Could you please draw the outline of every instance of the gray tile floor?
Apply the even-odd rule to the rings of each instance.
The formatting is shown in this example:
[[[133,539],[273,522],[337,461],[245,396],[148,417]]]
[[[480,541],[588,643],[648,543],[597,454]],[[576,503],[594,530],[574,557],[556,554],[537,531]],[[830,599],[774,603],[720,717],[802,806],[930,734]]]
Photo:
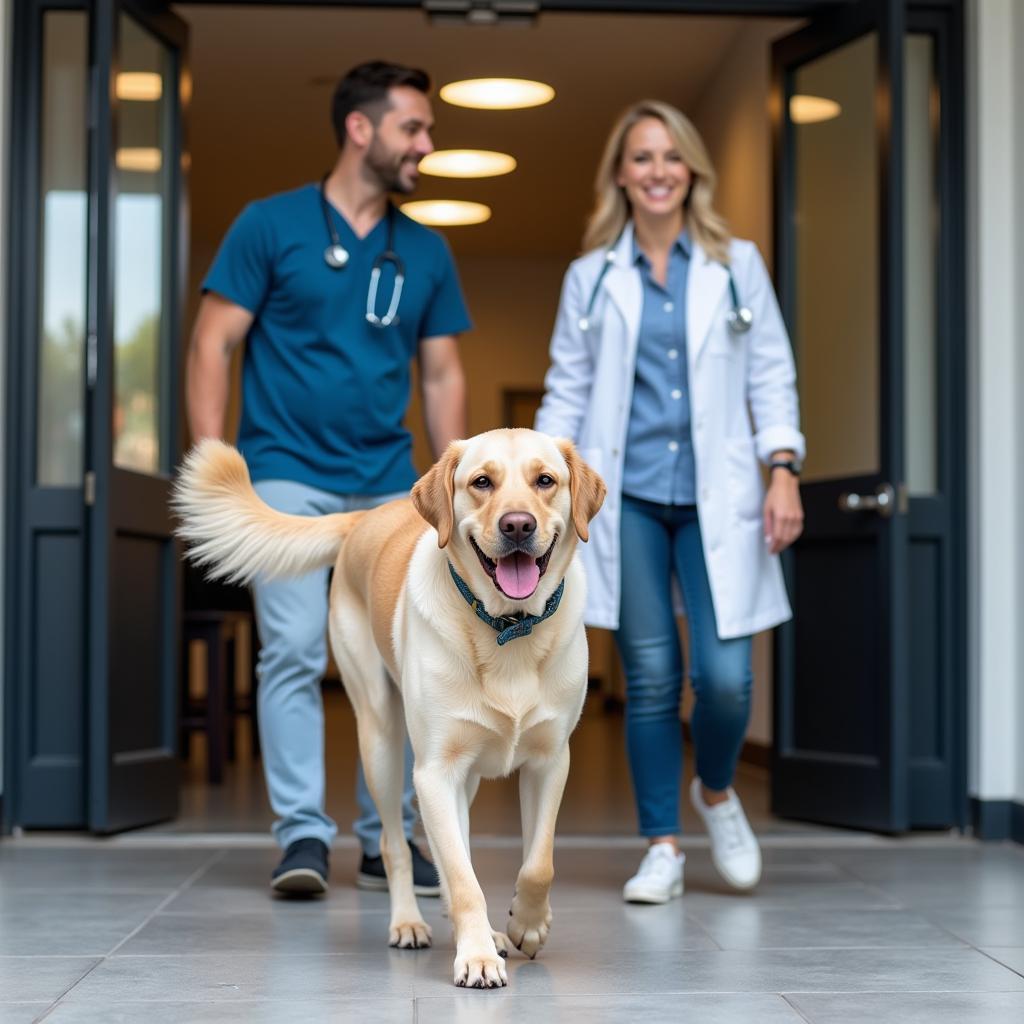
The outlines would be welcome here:
[[[357,850],[346,842],[335,847],[333,888],[325,900],[297,903],[270,899],[265,883],[276,856],[268,842],[254,838],[148,832],[106,841],[39,835],[0,841],[0,1022],[111,1022],[375,1022],[638,1021],[734,1022],[983,1022],[989,1024],[1024,1021],[1024,848],[937,837],[886,840],[856,835],[767,835],[765,880],[753,896],[732,895],[716,880],[703,836],[687,840],[687,895],[664,908],[623,905],[618,892],[642,851],[635,839],[563,837],[556,852],[555,920],[549,945],[536,960],[510,959],[510,987],[499,991],[463,991],[451,987],[452,933],[437,901],[422,901],[437,944],[425,952],[387,949],[387,897],[357,892],[351,885]],[[480,841],[473,854],[496,923],[504,916],[518,859],[513,838],[495,837]]]

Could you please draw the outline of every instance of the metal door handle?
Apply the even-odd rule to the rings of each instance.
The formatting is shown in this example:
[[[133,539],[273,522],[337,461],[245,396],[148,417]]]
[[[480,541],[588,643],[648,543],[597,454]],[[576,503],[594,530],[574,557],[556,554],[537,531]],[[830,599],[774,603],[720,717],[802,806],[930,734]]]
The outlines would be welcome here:
[[[838,503],[840,510],[851,513],[856,512],[873,511],[886,518],[891,517],[896,510],[896,495],[893,486],[887,482],[879,485],[874,495],[863,495],[855,493],[844,493],[839,496]]]

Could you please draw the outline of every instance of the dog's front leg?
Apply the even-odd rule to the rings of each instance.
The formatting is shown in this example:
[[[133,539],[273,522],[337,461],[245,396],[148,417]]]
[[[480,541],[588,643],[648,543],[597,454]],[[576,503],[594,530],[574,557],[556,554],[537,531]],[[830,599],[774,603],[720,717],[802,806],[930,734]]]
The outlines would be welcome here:
[[[463,840],[462,824],[465,778],[451,768],[416,763],[414,778],[421,812],[438,868],[442,875],[456,941],[456,954],[454,964],[454,983],[461,987],[492,988],[507,985],[507,973],[504,960],[498,953],[488,919],[484,895],[473,870],[467,846]]]
[[[520,797],[524,839],[524,861],[518,876],[507,931],[510,940],[526,955],[533,958],[546,942],[552,918],[549,897],[553,876],[553,848],[555,824],[569,768],[569,749],[567,743],[558,754],[540,763],[526,763],[520,770]]]

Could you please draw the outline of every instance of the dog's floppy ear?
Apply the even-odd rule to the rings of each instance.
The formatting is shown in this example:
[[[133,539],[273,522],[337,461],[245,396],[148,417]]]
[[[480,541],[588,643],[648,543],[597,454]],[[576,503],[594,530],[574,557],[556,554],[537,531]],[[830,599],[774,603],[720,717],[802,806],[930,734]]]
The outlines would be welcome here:
[[[598,512],[606,496],[606,486],[602,478],[582,459],[571,441],[561,438],[557,444],[569,470],[570,478],[569,482],[573,525],[580,540],[587,542],[589,535],[588,524]]]
[[[449,542],[454,525],[454,475],[464,449],[464,442],[453,441],[429,471],[417,481],[411,492],[411,498],[416,509],[423,518],[437,530],[439,547],[444,548]]]

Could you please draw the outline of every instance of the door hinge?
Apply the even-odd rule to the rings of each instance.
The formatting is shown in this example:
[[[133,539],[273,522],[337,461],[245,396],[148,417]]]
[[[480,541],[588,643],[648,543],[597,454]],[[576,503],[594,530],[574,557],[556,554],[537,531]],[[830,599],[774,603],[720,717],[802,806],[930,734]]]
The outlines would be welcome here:
[[[95,505],[96,477],[95,471],[87,471],[84,476],[83,491],[84,489],[84,503],[87,507]]]

